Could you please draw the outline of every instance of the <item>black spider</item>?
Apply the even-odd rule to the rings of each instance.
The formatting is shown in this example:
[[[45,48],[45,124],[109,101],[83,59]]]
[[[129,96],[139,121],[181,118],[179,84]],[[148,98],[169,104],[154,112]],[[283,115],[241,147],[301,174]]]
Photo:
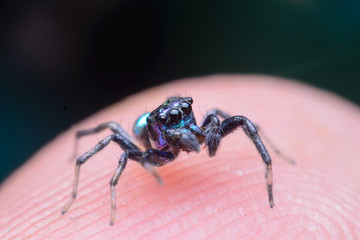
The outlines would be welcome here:
[[[84,163],[91,157],[113,141],[119,144],[124,151],[119,161],[119,164],[110,182],[111,194],[111,213],[110,224],[114,224],[116,207],[115,198],[115,187],[129,159],[137,161],[146,169],[156,177],[160,185],[162,181],[156,172],[153,167],[161,166],[173,161],[177,156],[181,150],[188,152],[200,152],[203,144],[207,147],[210,158],[215,155],[221,139],[239,127],[242,127],[246,134],[254,143],[263,160],[266,165],[266,179],[269,202],[271,209],[274,205],[273,194],[272,166],[271,159],[258,133],[256,126],[248,119],[242,116],[231,116],[219,110],[213,110],[208,113],[200,127],[196,125],[196,121],[192,109],[193,98],[189,97],[172,97],[153,111],[140,116],[133,126],[133,131],[136,138],[144,148],[143,151],[135,142],[124,130],[121,126],[114,122],[106,122],[93,129],[78,131],[76,135],[77,139],[83,136],[99,132],[105,129],[113,130],[113,134],[105,138],[89,151],[78,158],[76,162],[75,175],[72,194],[70,199],[62,210],[62,214],[66,213],[76,198],[80,167]],[[221,122],[219,117],[224,118]]]

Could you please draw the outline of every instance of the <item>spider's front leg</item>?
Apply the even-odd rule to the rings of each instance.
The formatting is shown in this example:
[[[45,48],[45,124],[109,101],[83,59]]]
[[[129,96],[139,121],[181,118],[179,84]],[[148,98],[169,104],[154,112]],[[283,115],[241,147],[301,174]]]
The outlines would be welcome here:
[[[76,138],[86,135],[99,132],[107,128],[115,133],[103,139],[90,150],[78,158],[76,162],[74,181],[71,197],[62,210],[62,214],[65,214],[69,209],[76,198],[81,165],[98,152],[100,151],[112,141],[117,142],[125,152],[122,154],[114,174],[110,182],[111,204],[111,213],[110,224],[112,225],[115,220],[115,213],[116,205],[115,196],[116,198],[115,188],[122,173],[126,166],[128,158],[134,160],[142,164],[146,170],[147,170],[156,177],[157,181],[161,184],[161,179],[152,167],[155,166],[160,166],[169,162],[175,159],[174,154],[154,149],[148,149],[145,151],[141,151],[138,146],[136,146],[120,126],[112,122],[102,124],[95,128],[87,130],[79,131]]]
[[[220,114],[223,112],[216,110],[218,111],[211,112],[205,119],[201,127],[203,129],[205,136],[205,145],[208,147],[210,156],[214,156],[216,152],[221,139],[239,127],[242,127],[245,132],[252,140],[261,156],[263,161],[266,165],[266,174],[265,174],[267,185],[268,196],[269,200],[269,204],[271,208],[274,206],[273,194],[272,190],[273,186],[272,167],[271,159],[262,141],[254,124],[248,119],[242,116],[236,116],[230,117],[226,114]],[[217,115],[218,114],[222,117],[227,118],[221,122],[220,121]]]
[[[294,159],[286,155],[281,151],[279,149],[267,136],[260,126],[258,124],[252,123],[255,127],[257,129],[259,136],[260,134],[262,138],[268,145],[276,154],[289,163],[293,165],[296,165],[296,163]],[[215,115],[219,116],[224,119],[230,118],[232,116],[227,113],[221,110],[217,109],[213,109],[209,111],[207,115],[215,114]],[[244,128],[245,133],[248,134],[246,130]]]

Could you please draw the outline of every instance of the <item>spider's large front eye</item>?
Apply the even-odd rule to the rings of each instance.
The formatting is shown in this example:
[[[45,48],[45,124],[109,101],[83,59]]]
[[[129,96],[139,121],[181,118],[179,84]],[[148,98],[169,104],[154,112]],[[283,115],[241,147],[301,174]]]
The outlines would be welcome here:
[[[175,124],[177,123],[182,119],[182,115],[181,111],[180,111],[177,109],[172,109],[169,113],[170,120],[168,121],[171,123]]]
[[[181,104],[181,108],[182,112],[186,115],[189,115],[190,114],[192,109],[190,104],[186,102],[185,102]]]

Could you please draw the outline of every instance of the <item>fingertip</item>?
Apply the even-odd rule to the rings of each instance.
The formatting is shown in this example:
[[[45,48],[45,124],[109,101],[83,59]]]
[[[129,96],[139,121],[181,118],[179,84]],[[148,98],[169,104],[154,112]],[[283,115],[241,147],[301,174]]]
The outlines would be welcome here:
[[[360,181],[354,158],[360,129],[348,129],[343,126],[357,126],[359,119],[358,109],[349,107],[338,99],[299,84],[262,76],[210,76],[201,82],[194,80],[180,81],[156,88],[131,97],[91,117],[77,126],[92,127],[100,122],[119,119],[125,126],[143,112],[145,107],[155,107],[169,94],[183,92],[190,88],[195,101],[194,107],[198,118],[209,108],[222,107],[234,114],[247,114],[263,123],[269,135],[284,152],[297,159],[296,168],[273,158],[275,184],[274,191],[277,207],[272,199],[268,202],[260,156],[242,133],[235,133],[223,142],[217,155],[211,159],[204,153],[179,156],[178,160],[160,170],[166,182],[159,191],[153,177],[136,164],[129,164],[117,188],[118,219],[109,221],[108,181],[112,174],[121,151],[115,147],[103,152],[87,163],[81,175],[79,186],[79,199],[69,213],[80,216],[71,221],[64,217],[59,217],[59,210],[53,206],[63,205],[71,188],[74,166],[65,161],[67,154],[73,146],[74,131],[66,133],[44,148],[16,175],[16,179],[2,188],[1,196],[3,219],[9,219],[0,229],[0,238],[9,239],[35,231],[34,239],[41,239],[41,235],[62,239],[74,234],[81,239],[94,238],[142,238],[155,239],[160,235],[164,238],[197,238],[239,239],[248,238],[258,239],[262,236],[290,238],[292,231],[302,231],[306,237],[319,231],[326,236],[357,237],[355,230],[360,221],[356,214],[360,208],[352,196],[360,193],[355,183]],[[85,152],[95,144],[102,135],[82,139],[80,152]],[[226,166],[233,164],[243,172],[241,176],[226,170]],[[108,228],[116,223],[120,228]],[[348,144],[338,144],[339,140]],[[295,161],[288,161],[294,166]],[[63,210],[61,216],[67,212]]]

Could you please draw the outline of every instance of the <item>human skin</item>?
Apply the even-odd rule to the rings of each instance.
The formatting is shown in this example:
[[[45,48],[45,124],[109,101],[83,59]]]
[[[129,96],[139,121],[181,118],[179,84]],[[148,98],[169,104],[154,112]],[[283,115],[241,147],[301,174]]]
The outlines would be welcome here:
[[[0,239],[360,239],[360,157],[359,153],[360,139],[360,108],[333,94],[292,81],[263,76],[243,75],[217,75],[179,81],[156,87],[129,97],[93,115],[57,137],[38,152],[25,164],[11,175],[0,187]],[[199,124],[207,111],[213,108],[220,108],[233,115],[243,115],[261,127],[272,142],[284,153],[296,160],[296,165],[292,165],[277,155],[264,140],[272,158],[274,182],[275,208],[269,208],[264,175],[264,165],[259,154],[253,144],[240,129],[223,139],[215,157],[209,158],[205,149],[200,153],[181,153],[174,162],[156,169],[165,183],[160,187],[152,176],[136,162],[129,161],[116,187],[117,205],[115,225],[109,226],[110,204],[109,183],[122,151],[116,144],[111,144],[84,164],[81,169],[77,199],[65,215],[61,215],[61,209],[69,199],[72,187],[75,163],[73,156],[76,130],[91,128],[107,121],[116,121],[130,133],[132,124],[139,115],[152,110],[173,95],[191,96],[194,100],[193,109]],[[91,148],[111,131],[106,131],[97,134],[80,138],[77,156]]]

